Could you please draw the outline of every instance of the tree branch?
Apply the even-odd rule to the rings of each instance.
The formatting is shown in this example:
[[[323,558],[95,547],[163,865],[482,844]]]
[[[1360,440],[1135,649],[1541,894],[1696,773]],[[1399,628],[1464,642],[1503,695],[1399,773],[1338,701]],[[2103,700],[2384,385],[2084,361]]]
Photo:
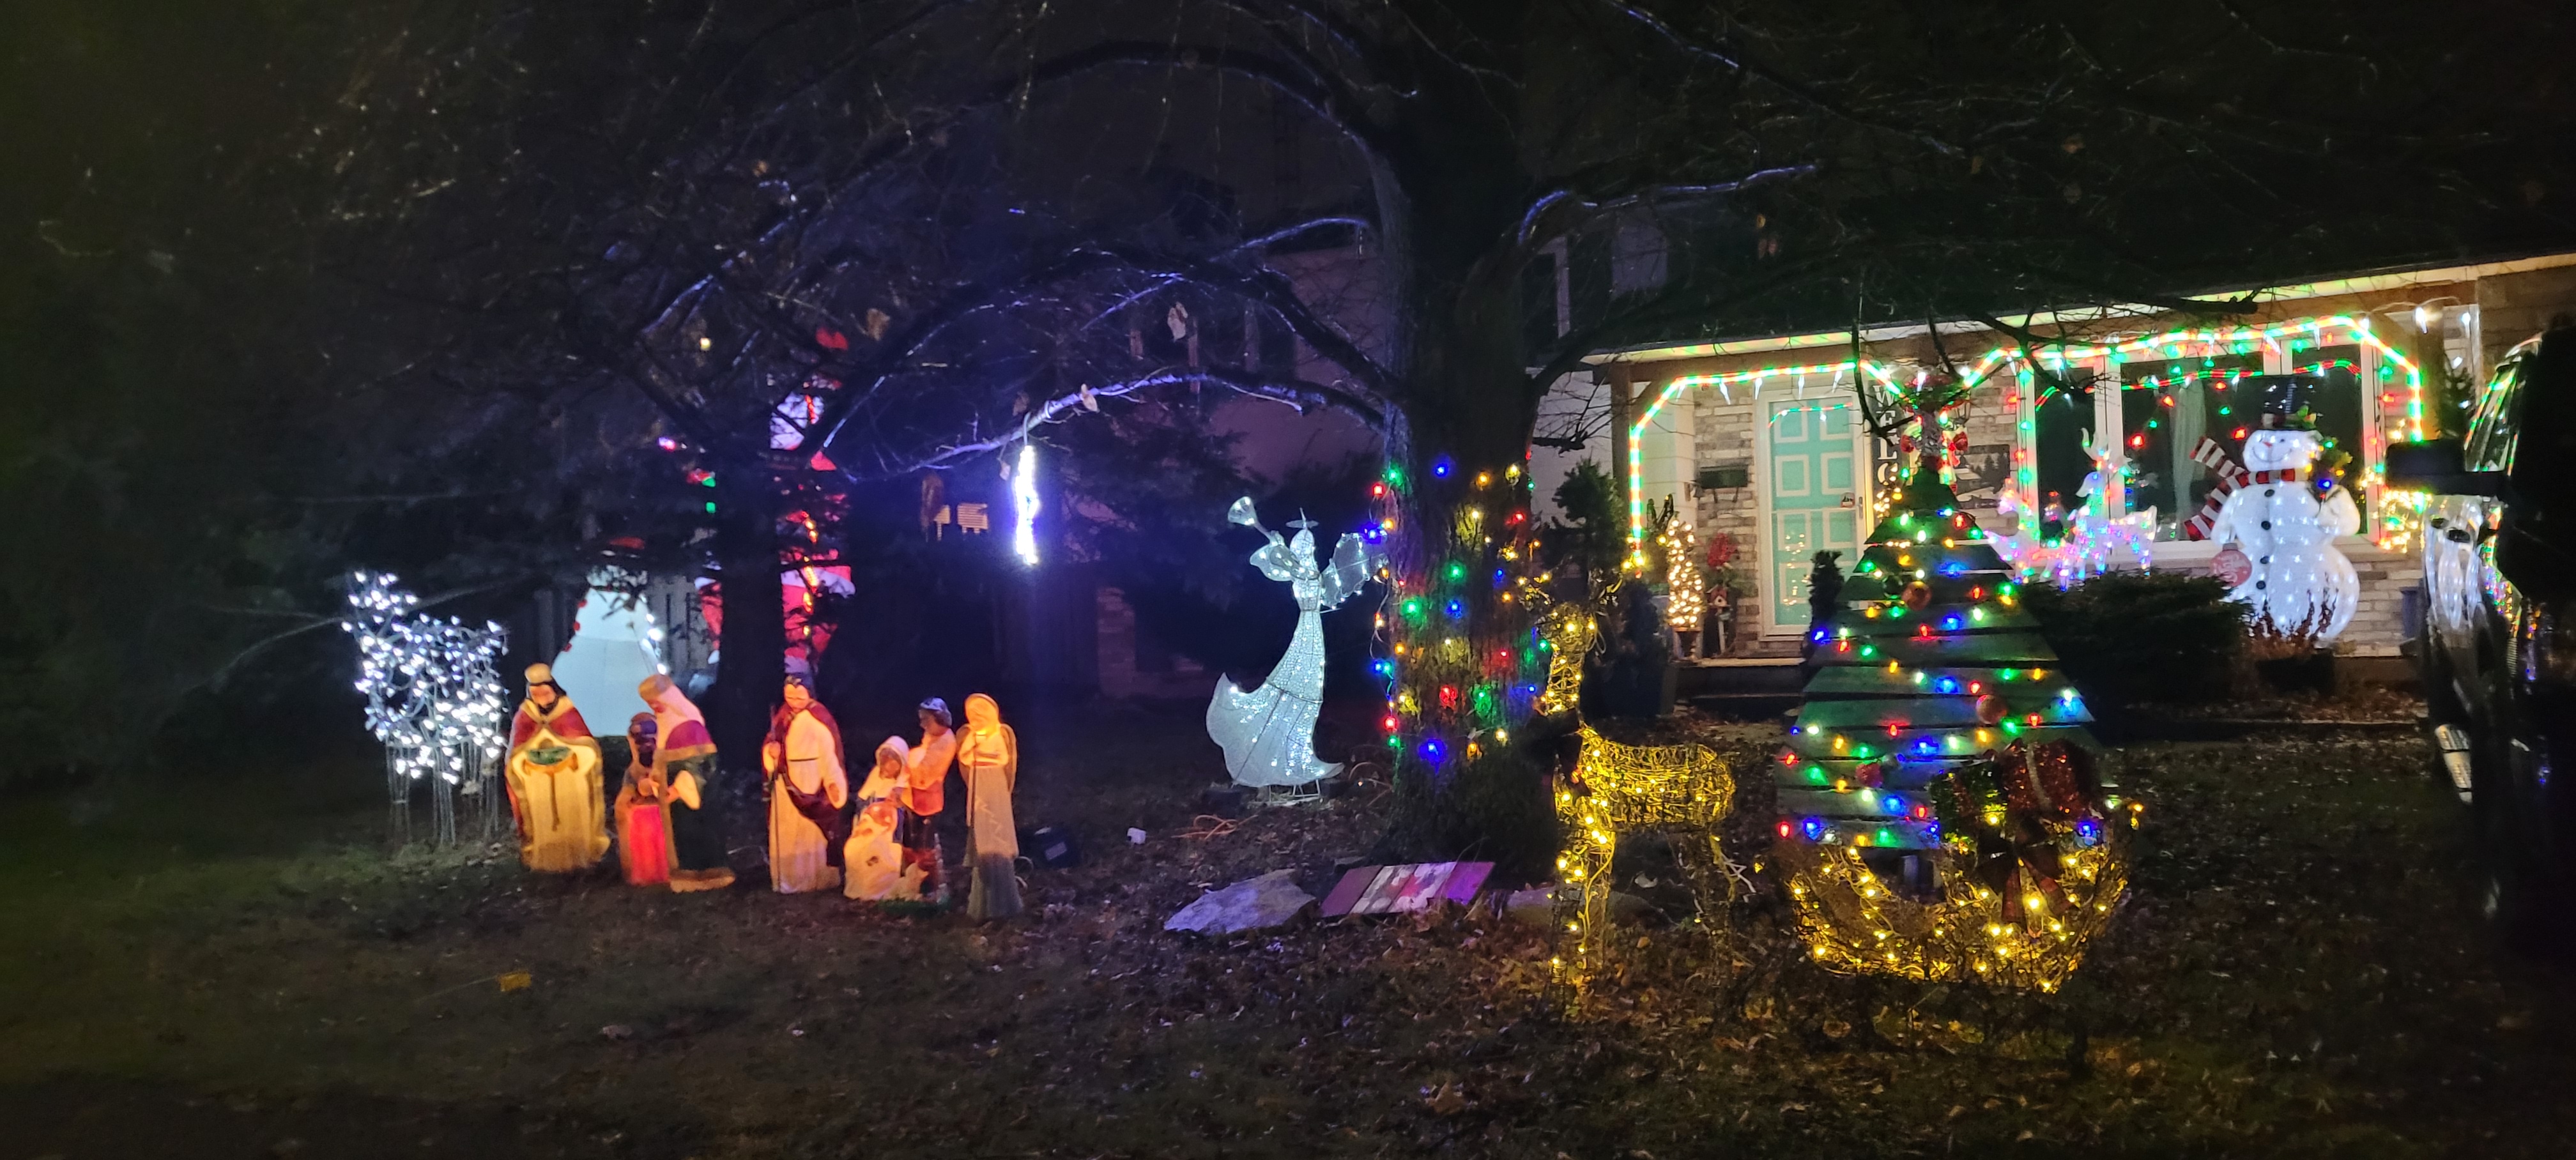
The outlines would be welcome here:
[[[1387,131],[1367,120],[1329,89],[1294,76],[1282,63],[1254,53],[1195,44],[1112,41],[1088,47],[1033,66],[1010,86],[1013,90],[1070,79],[1108,67],[1155,67],[1228,73],[1258,82],[1295,101],[1381,159],[1395,154],[1398,145]]]
[[[1190,370],[1166,370],[1104,386],[1062,395],[1037,404],[1006,434],[944,447],[917,459],[881,469],[877,478],[894,478],[999,451],[1026,440],[1039,427],[1056,421],[1089,399],[1120,398],[1157,388],[1184,385],[1214,385],[1250,396],[1278,400],[1303,411],[1311,406],[1326,406],[1345,411],[1382,431],[1388,416],[1359,397],[1336,388],[1300,380],[1271,378],[1218,369],[1203,368]],[[867,478],[843,468],[840,473],[856,482],[869,482]]]
[[[1650,202],[1683,201],[1739,191],[1760,184],[1795,176],[1811,176],[1820,168],[1814,162],[1759,170],[1731,182],[1707,184],[1658,186],[1629,195],[1598,202],[1577,198],[1567,189],[1555,190],[1535,200],[1523,216],[1516,241],[1525,246],[1531,243],[1548,211],[1560,205],[1569,204],[1591,214],[1615,211]]]
[[[1752,60],[1749,56],[1690,41],[1660,18],[1635,6],[1611,0],[1612,7],[1686,55],[1715,63],[1723,67],[1769,83],[1795,99],[1831,117],[1859,127],[1903,137],[1947,156],[1964,156],[1966,151],[1957,145],[1924,130],[1888,122],[1858,112],[1775,69]]]

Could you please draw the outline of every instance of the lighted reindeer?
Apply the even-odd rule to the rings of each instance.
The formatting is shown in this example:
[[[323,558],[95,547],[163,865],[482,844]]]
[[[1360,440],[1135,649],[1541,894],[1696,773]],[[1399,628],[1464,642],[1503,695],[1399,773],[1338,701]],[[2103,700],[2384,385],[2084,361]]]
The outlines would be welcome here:
[[[1552,960],[1555,979],[1578,1000],[1596,974],[1610,966],[1613,944],[1609,937],[1610,870],[1619,837],[1625,833],[1659,831],[1671,835],[1673,849],[1703,909],[1708,908],[1722,878],[1728,899],[1745,879],[1721,848],[1718,826],[1732,808],[1735,783],[1728,765],[1713,751],[1701,746],[1631,746],[1609,741],[1581,722],[1579,703],[1582,662],[1599,637],[1593,616],[1581,606],[1558,604],[1542,615],[1543,639],[1552,652],[1548,685],[1539,707],[1543,715],[1571,721],[1578,745],[1571,770],[1559,769],[1554,801],[1564,837],[1558,867],[1562,882],[1553,900],[1561,938],[1572,942]],[[1706,860],[1693,848],[1705,842]]]

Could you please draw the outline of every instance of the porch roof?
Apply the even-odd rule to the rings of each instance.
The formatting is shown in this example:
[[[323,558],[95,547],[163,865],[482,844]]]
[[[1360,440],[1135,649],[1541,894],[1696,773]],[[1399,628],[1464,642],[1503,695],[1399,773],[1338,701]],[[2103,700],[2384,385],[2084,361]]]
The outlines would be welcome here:
[[[2199,291],[2193,297],[2251,297],[2257,302],[2274,303],[2476,280],[2491,276],[2576,266],[2576,251],[2561,251],[2459,264],[2395,267],[2291,284],[2224,286]],[[1587,364],[1638,363],[1718,356],[1849,346],[1853,333],[1846,329],[1679,343],[1658,343],[1600,351],[1586,357]],[[2087,325],[2128,318],[2143,320],[2178,313],[2169,307],[2144,304],[2117,304],[2109,306],[2044,310],[2000,317],[2013,326],[2029,329]],[[1858,337],[1866,344],[1925,336],[1934,328],[1917,323],[1862,329]],[[1974,334],[1989,330],[1980,322],[1939,323],[1940,334]]]

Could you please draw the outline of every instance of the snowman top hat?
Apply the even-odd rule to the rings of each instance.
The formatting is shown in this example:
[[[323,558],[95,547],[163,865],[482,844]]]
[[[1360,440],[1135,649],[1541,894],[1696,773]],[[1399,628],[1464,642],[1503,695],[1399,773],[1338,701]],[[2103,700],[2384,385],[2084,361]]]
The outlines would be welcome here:
[[[2257,408],[2257,426],[2261,429],[2314,429],[2314,420],[2311,406],[2324,384],[2318,376],[2311,374],[2268,374],[2247,376],[2242,380],[2239,389],[2253,395]]]

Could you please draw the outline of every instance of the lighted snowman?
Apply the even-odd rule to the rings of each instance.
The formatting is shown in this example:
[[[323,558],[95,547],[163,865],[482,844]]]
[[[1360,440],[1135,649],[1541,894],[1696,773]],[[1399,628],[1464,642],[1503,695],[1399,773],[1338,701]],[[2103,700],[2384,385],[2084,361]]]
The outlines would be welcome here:
[[[2319,644],[2335,639],[2349,623],[2359,598],[2358,578],[2351,563],[2332,545],[2335,537],[2357,532],[2360,513],[2344,488],[2334,487],[2322,501],[2307,474],[2323,448],[2316,432],[2267,426],[2249,434],[2241,457],[2248,480],[2225,499],[2210,532],[2212,541],[2239,549],[2246,562],[2246,577],[2229,594],[2278,633],[2312,630]],[[2278,416],[2265,414],[2267,425]]]

